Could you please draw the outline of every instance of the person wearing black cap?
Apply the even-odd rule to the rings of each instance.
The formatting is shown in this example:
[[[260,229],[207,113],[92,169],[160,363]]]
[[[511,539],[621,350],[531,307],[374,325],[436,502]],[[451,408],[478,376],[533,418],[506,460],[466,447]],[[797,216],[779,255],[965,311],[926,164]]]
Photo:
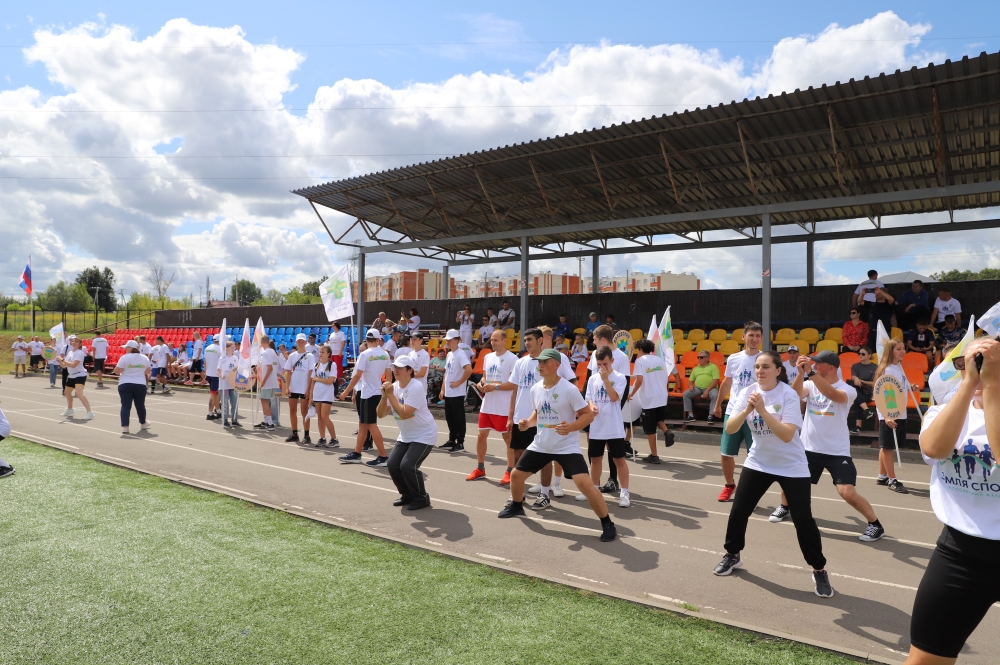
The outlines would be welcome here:
[[[850,434],[847,421],[849,412],[856,397],[856,389],[838,377],[840,358],[833,351],[823,350],[815,354],[812,360],[807,356],[799,356],[797,364],[798,373],[791,387],[806,403],[801,436],[804,447],[812,484],[817,485],[824,471],[828,471],[840,496],[867,520],[868,525],[859,539],[865,542],[875,542],[882,538],[885,532],[870,503],[855,490],[857,471],[850,454]],[[790,513],[783,491],[781,503],[768,519],[775,523],[782,522]]]

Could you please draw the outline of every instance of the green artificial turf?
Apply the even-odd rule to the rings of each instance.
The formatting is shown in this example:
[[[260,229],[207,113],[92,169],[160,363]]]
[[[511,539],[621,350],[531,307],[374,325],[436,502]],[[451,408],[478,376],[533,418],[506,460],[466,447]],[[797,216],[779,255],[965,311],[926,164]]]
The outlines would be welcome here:
[[[787,642],[763,639],[701,620],[688,618],[411,549],[131,471],[16,439],[0,442],[0,455],[15,465],[18,473],[0,482],[0,663],[119,664],[188,663],[322,663],[380,665],[387,663],[647,663],[724,664],[845,663],[845,658]]]

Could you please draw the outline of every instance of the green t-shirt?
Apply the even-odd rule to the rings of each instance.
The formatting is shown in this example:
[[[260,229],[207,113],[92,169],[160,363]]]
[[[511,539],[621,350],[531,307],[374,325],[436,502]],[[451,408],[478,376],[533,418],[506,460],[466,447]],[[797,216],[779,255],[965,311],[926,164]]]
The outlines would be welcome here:
[[[718,366],[711,363],[704,367],[699,365],[692,368],[689,380],[692,385],[700,389],[705,389],[714,381],[719,380],[720,376]]]

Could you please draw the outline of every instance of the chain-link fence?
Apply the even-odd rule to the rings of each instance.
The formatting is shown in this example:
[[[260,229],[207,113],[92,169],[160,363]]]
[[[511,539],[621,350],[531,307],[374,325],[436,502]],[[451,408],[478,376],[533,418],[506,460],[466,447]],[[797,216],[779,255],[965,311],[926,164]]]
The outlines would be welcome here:
[[[62,312],[50,311],[8,310],[2,311],[2,323],[0,329],[23,332],[32,330],[32,313],[34,317],[34,329],[37,334],[46,334],[50,329],[62,321],[66,333],[75,333],[83,331],[91,331],[99,328],[103,331],[116,330],[120,328],[146,328],[155,326],[155,310],[137,310],[121,309],[115,312]]]

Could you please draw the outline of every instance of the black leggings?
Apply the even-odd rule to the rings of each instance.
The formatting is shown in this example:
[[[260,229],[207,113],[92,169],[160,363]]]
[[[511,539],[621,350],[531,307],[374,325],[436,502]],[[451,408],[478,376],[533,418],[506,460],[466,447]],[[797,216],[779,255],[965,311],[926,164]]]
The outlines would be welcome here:
[[[146,415],[145,400],[147,393],[147,386],[144,384],[125,384],[119,383],[118,390],[121,401],[121,408],[120,415],[122,427],[128,427],[133,402],[140,424],[146,423]]]
[[[612,457],[612,452],[609,445],[607,453],[609,472],[609,479],[617,483],[618,481],[618,470],[614,460]],[[628,394],[630,390],[630,384],[627,384],[625,393],[621,398],[621,407],[624,407],[628,400]],[[626,450],[631,449],[631,442],[626,442]],[[590,375],[588,372],[588,378]],[[628,424],[630,427],[631,423]]]
[[[965,642],[981,621],[993,603],[1000,601],[1000,577],[994,574],[996,563],[1000,558],[1000,542],[967,535],[946,526],[938,540],[917,591],[911,616],[910,639],[912,645],[930,654],[947,658],[957,658]]]
[[[419,470],[419,467],[434,446],[421,443],[403,442],[396,441],[389,455],[387,466],[392,480],[402,497],[406,499],[413,499],[426,496],[422,474]]]
[[[449,440],[455,442],[464,444],[467,426],[464,407],[465,397],[445,397],[445,416],[449,431]]]
[[[727,527],[725,546],[726,551],[731,554],[737,554],[745,548],[745,536],[749,519],[760,501],[773,483],[777,482],[785,494],[795,529],[800,549],[807,563],[816,570],[822,570],[827,563],[822,551],[822,544],[819,530],[811,513],[811,486],[809,477],[793,478],[779,476],[744,467],[739,479]]]

